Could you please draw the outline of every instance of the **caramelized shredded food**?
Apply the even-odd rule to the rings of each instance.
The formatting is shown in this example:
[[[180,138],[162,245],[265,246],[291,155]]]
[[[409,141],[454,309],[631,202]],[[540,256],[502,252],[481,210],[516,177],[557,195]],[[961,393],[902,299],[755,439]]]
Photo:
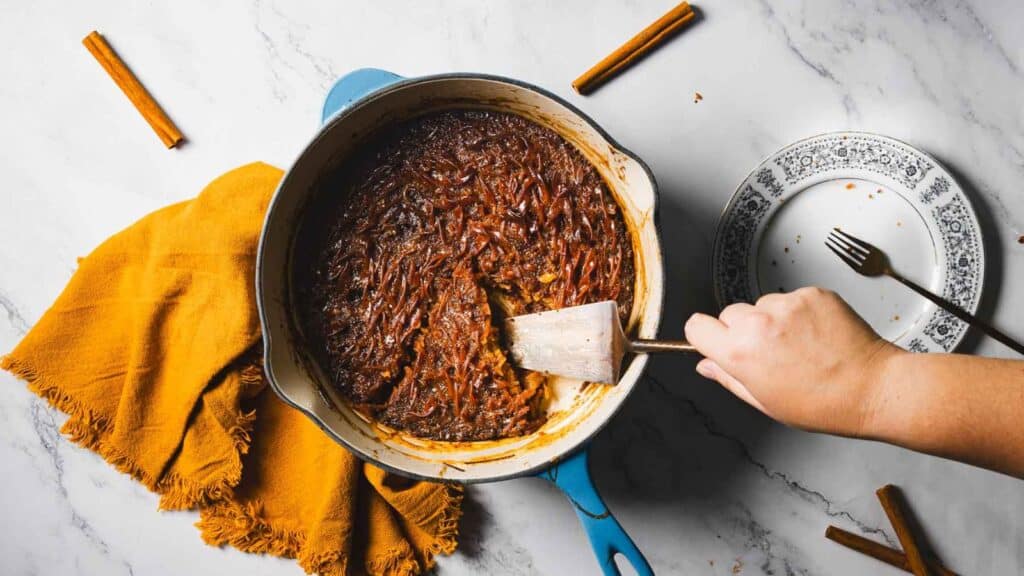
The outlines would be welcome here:
[[[357,409],[380,422],[419,437],[452,441],[496,439],[529,433],[543,423],[544,376],[509,366],[500,340],[498,318],[611,299],[616,300],[624,321],[632,305],[635,270],[631,241],[618,205],[593,165],[554,131],[513,114],[465,109],[429,114],[386,130],[320,183],[299,232],[294,282],[303,330],[331,382]]]

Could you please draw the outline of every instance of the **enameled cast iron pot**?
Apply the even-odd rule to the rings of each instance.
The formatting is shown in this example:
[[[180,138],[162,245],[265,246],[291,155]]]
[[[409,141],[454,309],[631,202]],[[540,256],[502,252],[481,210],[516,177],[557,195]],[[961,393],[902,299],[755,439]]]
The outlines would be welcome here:
[[[649,169],[576,108],[551,93],[516,80],[477,74],[452,74],[406,79],[381,70],[361,69],[342,77],[326,96],[321,127],[285,175],[270,204],[262,232],[257,258],[256,290],[265,348],[265,369],[272,388],[286,402],[305,414],[330,436],[367,461],[408,477],[469,483],[493,481],[535,474],[553,481],[572,501],[605,574],[619,574],[613,557],[621,552],[641,575],[653,573],[642,554],[607,509],[590,480],[585,448],[589,440],[612,418],[636,385],[648,361],[646,354],[632,357],[617,386],[592,385],[557,379],[547,421],[535,434],[493,442],[449,443],[416,439],[384,428],[353,411],[329,385],[305,347],[290,298],[292,250],[302,213],[320,177],[335,168],[372,133],[386,125],[445,108],[489,109],[517,113],[554,130],[579,149],[600,172],[619,203],[632,236],[636,261],[636,296],[628,327],[640,338],[655,338],[662,312],[663,265],[656,223],[657,189]]]

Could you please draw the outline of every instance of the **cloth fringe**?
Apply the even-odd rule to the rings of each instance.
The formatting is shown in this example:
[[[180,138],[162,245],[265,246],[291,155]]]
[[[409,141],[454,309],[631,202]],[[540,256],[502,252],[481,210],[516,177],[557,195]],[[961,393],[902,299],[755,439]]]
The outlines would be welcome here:
[[[201,509],[201,519],[196,525],[207,544],[219,546],[228,544],[245,552],[266,553],[297,559],[307,574],[319,574],[323,576],[347,576],[347,558],[342,558],[340,551],[313,551],[305,549],[306,536],[298,531],[283,530],[269,524],[261,515],[261,505],[257,502],[240,504],[232,500],[223,500]],[[442,513],[436,538],[426,551],[426,566],[421,567],[430,570],[436,563],[434,555],[452,553],[456,548],[463,490],[461,485],[447,484]],[[414,557],[399,549],[393,549],[368,562],[367,568],[370,575],[409,576],[419,573],[421,568]]]
[[[201,519],[196,525],[205,543],[216,546],[230,545],[246,552],[257,553],[268,553],[283,557],[299,559],[299,563],[308,574],[318,573],[327,576],[346,576],[346,564],[339,551],[319,551],[315,552],[304,550],[306,536],[298,531],[283,530],[270,525],[261,515],[262,505],[258,502],[239,503],[233,500],[223,500],[201,509]]]
[[[242,466],[240,455],[236,460],[225,473],[206,484],[197,484],[174,474],[168,474],[158,479],[139,467],[134,461],[106,439],[109,433],[109,420],[83,407],[74,399],[60,390],[56,384],[39,377],[37,373],[28,366],[5,355],[0,361],[0,369],[8,371],[26,382],[30,390],[46,400],[52,406],[70,416],[61,428],[61,433],[74,443],[98,454],[109,464],[119,471],[130,476],[161,497],[159,510],[184,510],[218,501],[230,495],[232,489],[241,480]],[[247,452],[251,433],[256,417],[255,411],[239,414],[235,424],[229,431],[239,455]]]
[[[256,411],[254,410],[244,413],[239,414],[236,424],[230,428],[228,432],[232,439],[235,447],[240,455],[248,453],[251,440],[251,434],[256,418]]]
[[[457,540],[459,533],[459,523],[462,513],[461,505],[464,497],[464,486],[447,482],[443,506],[442,514],[438,524],[438,533],[426,552],[426,564],[425,569],[431,569],[436,563],[434,557],[438,554],[450,554],[454,552],[458,544]]]
[[[246,552],[266,553],[299,560],[299,564],[307,573],[325,576],[347,576],[347,559],[338,550],[324,551],[304,550],[305,535],[297,531],[282,530],[272,526],[260,516],[261,505],[256,501],[241,505],[230,497],[242,474],[241,454],[247,453],[256,416],[255,411],[240,413],[229,433],[240,456],[225,474],[206,485],[198,485],[172,473],[157,479],[140,468],[116,447],[105,440],[109,430],[109,421],[82,406],[53,383],[41,378],[27,365],[6,356],[0,359],[0,367],[27,382],[29,389],[69,416],[60,431],[71,441],[98,454],[118,471],[128,474],[161,497],[160,510],[182,510],[200,507],[200,520],[196,525],[205,543],[216,546],[228,544]],[[437,534],[425,552],[425,571],[434,568],[436,554],[451,554],[456,548],[464,487],[457,484],[446,484]],[[419,573],[421,567],[416,559],[395,548],[367,562],[370,575],[409,576]],[[242,382],[249,388],[263,385],[262,366],[253,363],[240,370]]]
[[[398,548],[394,548],[368,562],[367,567],[367,573],[371,576],[411,576],[419,573],[420,567],[410,551]]]

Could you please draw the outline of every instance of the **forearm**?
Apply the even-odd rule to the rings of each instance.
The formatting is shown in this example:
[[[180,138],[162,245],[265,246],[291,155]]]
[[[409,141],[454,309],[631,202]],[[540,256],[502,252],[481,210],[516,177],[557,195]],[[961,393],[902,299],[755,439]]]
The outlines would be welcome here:
[[[900,352],[887,359],[877,391],[871,401],[871,417],[864,422],[863,436],[916,450],[970,463],[1019,477],[1024,479],[1024,362],[950,354],[915,354]]]

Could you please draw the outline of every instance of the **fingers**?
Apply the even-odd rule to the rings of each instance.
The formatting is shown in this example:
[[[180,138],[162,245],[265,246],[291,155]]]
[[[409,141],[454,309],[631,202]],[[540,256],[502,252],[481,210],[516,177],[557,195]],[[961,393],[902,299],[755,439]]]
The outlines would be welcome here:
[[[732,365],[727,359],[733,357],[737,344],[737,334],[741,334],[745,329],[735,329],[754,320],[759,313],[753,305],[745,303],[738,303],[725,307],[717,319],[708,315],[697,313],[691,316],[684,329],[688,341],[695,346],[697,350],[705,356],[727,365]]]
[[[756,306],[758,308],[771,310],[783,307],[793,302],[794,298],[793,293],[770,293],[760,297],[757,301]]]
[[[827,297],[837,297],[837,294],[833,291],[815,286],[805,286],[807,287],[802,287],[792,292],[793,295],[803,298],[816,299]]]
[[[695,313],[689,318],[684,328],[686,339],[704,356],[714,357],[723,352],[728,344],[728,330],[726,325],[718,319],[712,316],[700,313]]]
[[[697,372],[706,378],[716,381],[735,395],[747,403],[763,413],[766,413],[764,406],[744,385],[731,375],[724,370],[715,362],[708,358],[700,360],[696,367]]]
[[[755,306],[747,303],[734,303],[724,308],[719,315],[719,320],[727,326],[731,326],[744,317],[755,311]]]
[[[702,376],[716,381],[745,402],[762,412],[766,412],[764,406],[741,382],[726,371],[715,359],[724,360],[735,356],[736,336],[732,327],[743,325],[745,320],[754,321],[759,313],[753,304],[738,303],[725,307],[718,318],[700,313],[692,315],[685,325],[686,339],[707,357],[698,363],[696,369]]]

